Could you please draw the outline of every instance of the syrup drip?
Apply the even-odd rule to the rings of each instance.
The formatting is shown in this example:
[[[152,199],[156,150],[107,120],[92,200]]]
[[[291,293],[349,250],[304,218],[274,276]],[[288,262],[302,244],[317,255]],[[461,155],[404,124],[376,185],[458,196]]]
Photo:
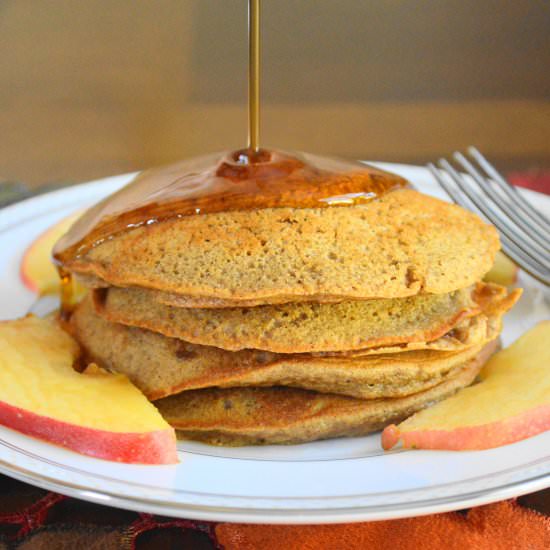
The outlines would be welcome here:
[[[74,306],[74,301],[73,282],[71,273],[67,271],[62,267],[58,265],[57,269],[60,279],[60,309],[59,314],[61,321],[68,321],[73,310]]]

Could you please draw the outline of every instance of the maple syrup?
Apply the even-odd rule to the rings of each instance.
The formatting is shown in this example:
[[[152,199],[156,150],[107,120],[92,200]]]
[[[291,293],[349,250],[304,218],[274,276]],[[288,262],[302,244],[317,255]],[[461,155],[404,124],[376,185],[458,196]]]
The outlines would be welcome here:
[[[64,269],[61,265],[57,265],[57,269],[60,280],[60,301],[61,305],[59,313],[61,321],[68,321],[74,306],[73,283],[72,276],[70,272]]]
[[[81,257],[92,248],[125,231],[177,218],[223,212],[285,207],[302,208],[321,208],[362,204],[378,198],[389,191],[405,186],[406,182],[401,178],[358,163],[305,154],[295,155],[279,151],[260,150],[255,153],[245,150],[196,158],[176,164],[143,172],[128,185],[88,210],[54,246],[54,260],[61,265]]]
[[[248,139],[248,149],[254,153],[259,150],[260,120],[260,36],[261,29],[260,20],[260,0],[249,0],[248,13],[248,32],[249,52],[248,75],[248,124],[249,128]]]
[[[69,315],[72,305],[72,284],[68,273],[63,266],[81,258],[92,248],[126,231],[178,218],[224,212],[286,207],[299,208],[322,208],[362,204],[373,200],[390,191],[406,186],[406,181],[399,177],[359,163],[302,153],[298,154],[259,148],[260,17],[258,0],[249,0],[249,134],[248,147],[242,150],[204,156],[143,172],[125,187],[88,210],[55,245],[53,255],[62,277],[62,315]]]

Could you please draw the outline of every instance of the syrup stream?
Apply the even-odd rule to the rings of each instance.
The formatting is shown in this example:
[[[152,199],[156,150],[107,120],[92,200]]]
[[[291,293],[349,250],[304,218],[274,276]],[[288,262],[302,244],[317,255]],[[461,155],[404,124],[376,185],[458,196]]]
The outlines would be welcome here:
[[[248,120],[249,124],[248,143],[248,148],[254,153],[259,152],[260,116],[260,0],[249,0],[248,15],[248,39],[249,49],[248,72]]]

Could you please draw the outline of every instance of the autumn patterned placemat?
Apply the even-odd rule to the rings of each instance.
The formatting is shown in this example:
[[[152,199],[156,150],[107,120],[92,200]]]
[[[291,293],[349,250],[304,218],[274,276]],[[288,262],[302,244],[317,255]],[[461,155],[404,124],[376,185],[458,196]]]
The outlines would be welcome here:
[[[54,550],[58,549],[93,550],[210,550],[214,549],[237,550],[335,550],[395,549],[496,550],[502,549],[541,550],[550,548],[550,489],[509,501],[483,506],[466,511],[441,514],[399,520],[333,525],[250,525],[203,522],[149,515],[112,508],[69,498],[24,484],[0,475],[0,550]]]

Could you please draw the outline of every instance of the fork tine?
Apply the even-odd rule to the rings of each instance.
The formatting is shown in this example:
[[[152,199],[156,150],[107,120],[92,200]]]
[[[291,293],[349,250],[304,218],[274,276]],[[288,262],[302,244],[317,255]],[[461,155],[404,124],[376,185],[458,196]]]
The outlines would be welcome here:
[[[461,153],[455,152],[453,156],[455,159],[464,169],[478,184],[480,188],[489,201],[496,203],[497,207],[504,212],[506,217],[502,219],[503,224],[508,219],[520,227],[527,235],[535,241],[548,252],[550,252],[550,244],[547,231],[544,235],[537,226],[522,218],[514,207],[502,200],[498,193],[492,192],[487,179],[480,173],[476,169]]]
[[[509,198],[517,204],[525,213],[533,218],[535,222],[539,224],[540,228],[546,232],[550,232],[550,221],[527,201],[516,188],[507,181],[501,175],[483,155],[479,151],[476,147],[470,146],[468,150],[469,155],[478,163],[492,180],[496,182]]]
[[[461,175],[454,168],[449,162],[444,159],[440,159],[439,164],[451,177],[458,187],[468,198],[482,214],[484,217],[498,228],[502,236],[506,236],[511,241],[535,262],[542,265],[546,269],[550,269],[550,263],[545,260],[546,252],[540,248],[535,245],[527,246],[528,241],[522,241],[518,236],[516,231],[510,225],[507,219],[499,215],[495,212],[490,204],[485,201],[481,200],[481,195],[477,196],[473,193],[471,188],[466,183]]]
[[[540,265],[524,254],[522,250],[513,243],[507,237],[503,236],[501,240],[505,254],[517,264],[521,266],[524,270],[540,281],[547,285],[550,285],[550,272],[540,269]],[[452,200],[461,206],[468,209],[472,209],[483,215],[476,205],[469,200],[466,195],[462,194],[441,175],[441,172],[446,173],[445,170],[441,170],[437,168],[431,163],[427,166],[435,179],[446,192]]]
[[[470,202],[464,200],[462,195],[456,191],[454,187],[452,186],[441,176],[440,171],[433,163],[429,163],[427,166],[433,176],[439,184],[446,192],[453,201],[463,207],[470,210],[472,206]]]

